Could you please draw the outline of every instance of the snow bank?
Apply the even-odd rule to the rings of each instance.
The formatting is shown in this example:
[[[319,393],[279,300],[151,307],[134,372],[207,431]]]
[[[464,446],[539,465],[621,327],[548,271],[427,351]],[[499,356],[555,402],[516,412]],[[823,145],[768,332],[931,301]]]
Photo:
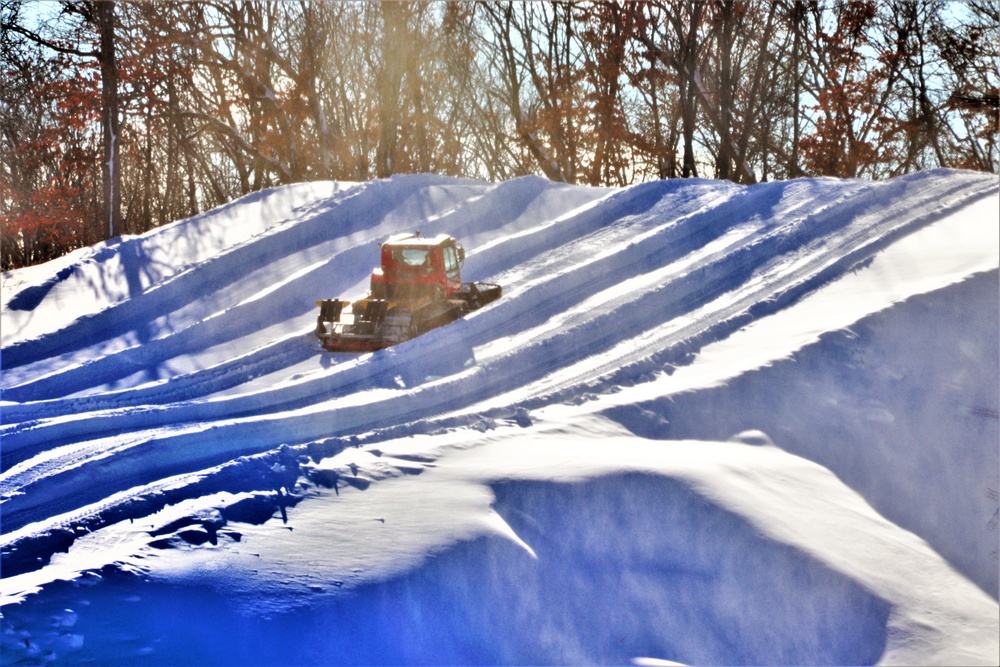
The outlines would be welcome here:
[[[704,180],[649,183],[617,190],[570,187],[531,177],[497,185],[423,175],[362,184],[312,184],[268,191],[169,227],[4,276],[0,480],[4,654],[15,660],[235,663],[428,662],[997,663],[998,619],[996,565],[998,277],[997,181],[990,175],[938,170],[877,183],[814,178],[746,187]],[[412,229],[455,234],[468,248],[465,277],[503,284],[504,298],[460,321],[394,348],[367,355],[326,355],[312,336],[317,299],[362,292],[382,239]],[[123,612],[123,597],[145,613]]]

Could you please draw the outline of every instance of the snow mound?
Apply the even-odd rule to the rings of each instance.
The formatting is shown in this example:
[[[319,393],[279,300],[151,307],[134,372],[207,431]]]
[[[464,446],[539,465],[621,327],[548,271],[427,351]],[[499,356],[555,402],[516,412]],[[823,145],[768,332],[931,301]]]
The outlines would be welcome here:
[[[662,181],[620,189],[577,188],[530,177],[496,185],[420,174],[367,183],[314,183],[272,189],[137,237],[124,238],[3,276],[0,483],[4,655],[16,660],[266,664],[393,663],[993,663],[997,662],[998,349],[1000,237],[995,176],[937,169],[881,182],[808,179],[744,187],[708,180]],[[381,239],[413,229],[454,234],[468,249],[463,277],[503,284],[504,297],[458,322],[374,355],[331,355],[314,340],[315,300],[363,293]],[[134,599],[148,622],[122,610],[120,599]],[[193,640],[204,624],[222,641]]]

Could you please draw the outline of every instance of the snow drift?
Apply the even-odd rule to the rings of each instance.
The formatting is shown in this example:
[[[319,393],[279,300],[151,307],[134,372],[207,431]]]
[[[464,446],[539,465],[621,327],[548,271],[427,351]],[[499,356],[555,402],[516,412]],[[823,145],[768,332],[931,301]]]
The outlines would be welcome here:
[[[191,219],[3,275],[0,488],[4,659],[143,664],[408,663],[997,663],[1000,614],[997,604],[998,374],[998,184],[994,175],[934,170],[882,182],[806,179],[744,187],[707,180],[663,181],[621,189],[583,189],[530,177],[496,185],[423,175],[360,184],[315,182],[260,192]],[[412,229],[456,235],[468,249],[464,277],[503,284],[505,297],[467,318],[390,349],[367,355],[324,354],[312,335],[317,299],[362,293],[382,239]]]

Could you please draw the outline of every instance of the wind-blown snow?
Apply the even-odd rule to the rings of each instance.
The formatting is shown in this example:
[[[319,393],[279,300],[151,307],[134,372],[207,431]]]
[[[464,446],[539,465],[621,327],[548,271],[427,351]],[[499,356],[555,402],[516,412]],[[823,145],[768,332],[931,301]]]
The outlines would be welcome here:
[[[1000,217],[996,176],[938,169],[880,182],[809,178],[747,187],[707,180],[670,180],[613,190],[566,186],[531,177],[496,185],[424,175],[364,183],[311,183],[260,192],[194,218],[2,276],[1,508],[3,660],[161,664],[455,663],[996,664],[1000,658],[997,548]],[[382,239],[412,229],[455,235],[468,249],[463,277],[503,284],[504,297],[460,321],[393,348],[366,355],[329,355],[314,338],[315,300],[363,293]]]

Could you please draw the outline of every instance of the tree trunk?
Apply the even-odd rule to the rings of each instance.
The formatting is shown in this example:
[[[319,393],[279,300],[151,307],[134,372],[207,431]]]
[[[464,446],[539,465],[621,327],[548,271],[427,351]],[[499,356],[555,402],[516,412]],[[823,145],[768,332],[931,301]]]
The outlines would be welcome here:
[[[800,167],[799,150],[801,127],[800,117],[801,99],[801,80],[800,67],[801,49],[800,44],[804,11],[801,0],[794,0],[792,8],[793,34],[793,54],[792,59],[793,91],[792,128],[793,134],[791,156],[791,163],[789,167],[789,177],[796,178],[803,175]]]
[[[682,93],[681,98],[682,108],[684,151],[682,174],[683,178],[698,177],[694,154],[694,140],[698,95],[694,76],[697,69],[697,61],[699,48],[697,42],[697,31],[701,21],[702,4],[695,2],[690,7],[689,23],[685,32],[683,23],[675,19],[676,31],[682,48],[683,59],[678,60],[678,72]]]
[[[102,220],[107,226],[107,238],[112,238],[121,234],[121,170],[119,160],[119,144],[118,72],[115,50],[115,24],[114,11],[115,5],[113,0],[106,0],[95,4],[100,41],[99,58],[102,83],[102,129],[103,151],[102,174],[103,198]]]
[[[381,130],[379,143],[376,150],[376,175],[382,178],[392,175],[397,168],[398,136],[400,121],[400,102],[403,67],[407,59],[406,44],[404,7],[401,2],[386,2],[381,5],[384,23],[382,53],[383,67],[380,84],[380,112]]]
[[[733,90],[732,51],[734,12],[732,0],[721,0],[718,5],[721,19],[721,35],[717,41],[717,48],[719,55],[719,70],[718,74],[719,96],[718,108],[719,116],[719,149],[716,164],[716,178],[727,180],[733,178],[732,165],[734,159],[731,134],[732,122]]]

